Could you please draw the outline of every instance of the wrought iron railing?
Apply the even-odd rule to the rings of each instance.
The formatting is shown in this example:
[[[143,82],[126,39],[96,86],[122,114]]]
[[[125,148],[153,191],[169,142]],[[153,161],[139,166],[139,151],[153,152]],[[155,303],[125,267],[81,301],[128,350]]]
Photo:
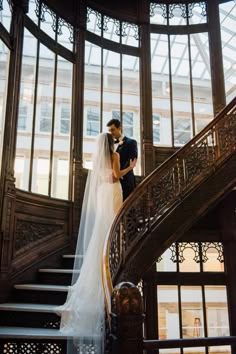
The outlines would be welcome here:
[[[103,276],[104,286],[107,300],[108,314],[110,311],[109,301],[113,288],[112,281],[115,281],[119,270],[126,262],[127,258],[137,243],[141,243],[143,238],[181,201],[181,199],[190,193],[207,178],[224,162],[236,151],[236,97],[216,116],[216,118],[209,124],[197,135],[182,148],[172,155],[168,160],[146,177],[124,203],[122,208],[116,217],[112,226],[110,234],[106,241],[103,260]]]

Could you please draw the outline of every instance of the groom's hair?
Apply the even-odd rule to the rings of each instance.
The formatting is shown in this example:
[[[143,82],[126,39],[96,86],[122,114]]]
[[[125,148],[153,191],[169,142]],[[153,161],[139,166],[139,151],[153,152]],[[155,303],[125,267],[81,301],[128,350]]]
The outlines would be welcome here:
[[[111,119],[107,124],[107,128],[108,127],[114,124],[114,125],[116,128],[120,128],[121,124],[120,120],[113,118],[115,119]]]

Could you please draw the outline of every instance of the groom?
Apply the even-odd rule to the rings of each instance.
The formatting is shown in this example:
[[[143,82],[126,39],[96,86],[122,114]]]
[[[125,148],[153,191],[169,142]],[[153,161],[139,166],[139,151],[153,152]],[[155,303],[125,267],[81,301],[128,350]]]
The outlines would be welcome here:
[[[118,152],[120,156],[120,168],[121,170],[129,166],[130,159],[137,159],[138,152],[137,151],[137,144],[136,140],[127,137],[122,135],[121,130],[121,122],[117,119],[111,119],[107,124],[108,130],[111,134],[115,140],[115,143],[119,143],[117,147],[116,152]],[[121,184],[123,193],[123,200],[125,200],[131,193],[134,189],[136,185],[135,178],[133,171],[133,169],[120,179]]]

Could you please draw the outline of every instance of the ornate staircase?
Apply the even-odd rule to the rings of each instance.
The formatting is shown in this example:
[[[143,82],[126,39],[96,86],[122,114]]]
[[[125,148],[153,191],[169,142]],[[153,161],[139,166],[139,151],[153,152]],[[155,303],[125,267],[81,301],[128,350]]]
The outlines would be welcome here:
[[[110,235],[106,241],[103,264],[104,283],[109,307],[113,285],[122,280],[132,281],[137,283],[160,255],[212,206],[236,185],[236,97],[205,129],[145,179],[125,202],[123,207],[113,224]],[[61,261],[61,267],[57,269],[39,269],[36,284],[16,284],[9,303],[0,304],[0,353],[9,354],[57,354],[66,354],[66,341],[59,331],[59,317],[53,312],[53,308],[65,300],[72,273],[73,256],[65,255]]]
[[[210,208],[228,193],[236,184],[236,98],[234,98],[203,130],[147,177],[141,183],[125,202],[114,222],[104,250],[103,269],[104,288],[106,293],[108,311],[110,311],[109,305],[114,284],[124,281],[130,281],[137,284],[143,276],[158,258],[173,242],[177,240]]]

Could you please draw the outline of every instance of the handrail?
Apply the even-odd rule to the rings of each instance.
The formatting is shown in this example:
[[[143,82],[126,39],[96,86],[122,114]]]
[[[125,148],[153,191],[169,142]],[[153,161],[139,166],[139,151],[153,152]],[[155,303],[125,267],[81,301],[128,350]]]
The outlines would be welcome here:
[[[144,340],[143,343],[143,349],[150,350],[166,349],[175,348],[199,347],[208,346],[216,346],[229,345],[236,344],[236,336],[222,336],[218,337],[211,337],[178,339],[160,340]]]
[[[236,96],[204,129],[143,180],[126,200],[116,217],[112,225],[110,232],[105,241],[102,263],[103,283],[105,294],[107,311],[109,315],[111,309],[110,300],[113,288],[112,281],[114,281],[120,268],[124,265],[128,256],[136,244],[141,242],[144,237],[185,197],[204,181],[207,178],[225,161],[236,151]]]

